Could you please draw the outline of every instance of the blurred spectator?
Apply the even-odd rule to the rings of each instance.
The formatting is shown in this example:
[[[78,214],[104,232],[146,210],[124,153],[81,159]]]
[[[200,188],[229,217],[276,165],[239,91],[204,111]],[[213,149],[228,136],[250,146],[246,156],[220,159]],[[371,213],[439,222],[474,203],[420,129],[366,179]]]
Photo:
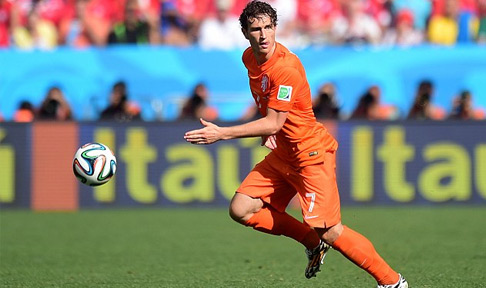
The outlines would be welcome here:
[[[159,23],[159,19],[161,12],[161,1],[159,0],[136,0],[138,4],[139,13],[139,17],[155,27],[158,27]]]
[[[19,17],[20,25],[26,25],[28,21],[28,18],[32,11],[35,10],[40,18],[45,21],[52,23],[57,28],[68,9],[70,4],[74,0],[14,0],[15,5],[17,6]]]
[[[162,10],[160,18],[160,26],[161,42],[166,45],[179,46],[189,46],[194,42],[193,35],[189,33],[190,28],[188,23],[185,20],[179,13],[175,5],[172,1],[168,0],[162,0]]]
[[[84,48],[90,46],[105,46],[113,23],[123,20],[123,10],[118,1],[106,0],[76,0],[73,18],[66,17],[61,25],[61,34],[65,39],[66,44],[79,48]]]
[[[31,12],[31,11],[35,9],[35,4],[40,1],[28,0],[15,0],[17,1],[7,0],[11,2],[16,6],[19,20],[18,24],[23,26],[27,25],[28,20],[28,16]]]
[[[477,41],[477,37],[479,22],[478,18],[473,11],[465,10],[461,9],[458,18],[458,32],[457,43],[469,43]]]
[[[451,113],[449,117],[451,119],[465,120],[469,120],[474,119],[474,111],[473,111],[471,95],[469,91],[462,91],[459,96],[454,99],[453,106]]]
[[[125,7],[124,21],[116,23],[112,28],[108,36],[108,44],[147,44],[149,43],[154,44],[158,43],[158,33],[152,31],[157,30],[157,26],[149,25],[149,23],[139,17],[139,13],[140,13],[137,0],[127,0]]]
[[[85,47],[91,45],[91,41],[87,31],[82,25],[86,16],[86,7],[89,0],[71,0],[73,1],[68,7],[67,12],[62,19],[60,24],[59,31],[60,43],[70,46],[80,48]]]
[[[428,80],[424,80],[419,83],[415,97],[414,101],[408,115],[407,119],[428,120],[440,120],[445,118],[445,112],[440,108],[433,106],[432,102],[432,98],[434,93],[434,86],[432,82]]]
[[[410,10],[403,9],[398,12],[396,16],[396,20],[395,27],[387,30],[384,35],[383,40],[383,44],[388,45],[409,46],[418,45],[423,42],[423,35],[421,31],[414,29],[414,16]]]
[[[336,89],[334,84],[330,82],[323,84],[320,88],[318,92],[318,96],[314,99],[313,104],[313,111],[316,118],[321,119],[339,119],[340,115],[340,109],[337,104],[336,93]]]
[[[486,43],[486,0],[477,0],[477,4],[478,22],[477,42],[480,43]]]
[[[477,12],[477,5],[476,0],[458,0],[456,1],[461,11],[467,11],[475,13]],[[431,11],[432,16],[434,16],[443,13],[444,9],[447,4],[447,0],[431,0],[432,4],[432,13]]]
[[[208,49],[228,49],[247,46],[239,30],[229,23],[237,23],[236,19],[249,0],[0,0],[0,47],[8,47],[14,44],[24,49],[38,48],[49,49],[62,45],[78,47],[97,46],[105,46],[110,38],[111,43],[143,43],[187,46],[197,43]],[[279,15],[278,34],[280,41],[294,48],[302,48],[310,45],[337,44],[381,44],[406,46],[424,42],[424,38],[434,44],[449,45],[466,42],[486,42],[486,0],[305,0],[267,0],[275,7]],[[135,14],[131,13],[130,6],[137,6],[137,25],[133,28]],[[226,36],[216,37],[216,32]]]
[[[357,105],[351,115],[350,119],[357,120],[378,120],[379,118],[377,113],[378,103],[375,97],[368,91],[360,97],[359,101],[358,101]]]
[[[382,35],[388,28],[392,26],[393,18],[393,0],[368,0],[364,1],[365,5],[365,12],[374,18],[381,29]]]
[[[216,0],[161,0],[164,1],[168,1],[174,3],[178,12],[187,25],[189,38],[194,40],[194,42],[197,42],[200,26],[203,20],[209,17],[214,15],[215,8],[214,1]],[[237,14],[241,13],[241,9]]]
[[[180,120],[192,120],[202,118],[209,121],[213,121],[217,119],[219,115],[218,111],[215,107],[209,106],[208,102],[209,98],[209,93],[208,89],[204,83],[200,83],[195,86],[193,91],[192,96],[186,100],[185,104],[183,105],[181,113],[179,117]]]
[[[376,103],[375,116],[377,119],[382,120],[394,120],[398,119],[399,115],[399,112],[397,107],[393,105],[382,103],[382,100],[381,95],[382,95],[380,87],[376,85],[372,85],[367,91],[367,93],[374,97]]]
[[[51,22],[58,30],[62,20],[64,16],[68,11],[70,2],[73,0],[38,0],[32,2],[36,3],[35,8],[38,12],[40,18],[46,21]]]
[[[266,0],[271,5],[276,9],[278,16],[278,29],[276,30],[277,38],[283,44],[287,47],[292,48],[298,48],[308,46],[309,39],[302,35],[301,31],[297,30],[298,0]]]
[[[322,45],[329,42],[329,35],[332,24],[335,18],[341,15],[341,7],[338,0],[299,0],[297,10],[297,21],[296,25],[300,35],[307,38],[303,40],[310,44]]]
[[[58,44],[58,34],[56,26],[52,22],[43,19],[39,16],[39,12],[36,8],[36,6],[30,11],[28,17],[26,26],[20,26],[15,27],[12,35],[16,46],[22,49],[31,49],[35,48],[46,49],[51,49],[55,48]]]
[[[453,106],[451,113],[449,116],[450,119],[465,120],[481,120],[485,118],[485,112],[481,109],[474,109],[473,105],[473,101],[471,92],[467,90],[464,90],[454,99]]]
[[[185,18],[191,21],[197,21],[195,22],[201,21],[205,18],[211,15],[214,11],[214,0],[168,0],[174,2],[177,7],[177,9],[181,14]]]
[[[343,8],[343,16],[336,19],[333,23],[331,31],[331,37],[335,43],[366,44],[378,44],[381,39],[381,30],[376,20],[364,12],[364,0],[350,0],[342,2]]]
[[[246,48],[248,45],[241,31],[241,27],[239,25],[238,19],[230,14],[230,11],[233,1],[229,0],[216,0],[217,9],[215,17],[209,17],[203,20],[200,27],[198,44],[204,49],[215,49],[228,50],[236,48]]]
[[[108,26],[107,22],[94,18],[90,20],[90,16],[88,11],[88,5],[90,0],[73,0],[75,1],[72,13],[72,15],[66,15],[60,25],[60,40],[66,45],[78,48],[84,48],[95,44],[104,45],[102,37],[98,35],[104,33]],[[100,30],[96,31],[95,27],[98,22],[100,23]]]
[[[429,42],[436,44],[447,45],[452,45],[456,43],[459,35],[459,22],[458,22],[460,10],[459,9],[459,4],[458,0],[445,0],[444,8],[439,14],[433,15],[430,21],[429,26],[427,32]]]
[[[8,47],[11,45],[10,38],[12,34],[14,29],[19,23],[18,11],[16,7],[13,3],[8,0],[0,0],[0,48],[4,47]]]
[[[233,4],[230,12],[232,13],[230,14],[236,17],[239,17],[241,13],[246,6],[247,4],[250,0],[232,0],[233,2]]]
[[[59,87],[55,86],[49,89],[46,96],[43,101],[38,111],[37,118],[41,120],[59,120],[63,121],[72,119],[71,109],[69,104],[66,100],[62,91]]]
[[[406,10],[411,11],[414,17],[414,28],[420,31],[426,31],[427,23],[431,14],[432,9],[432,5],[431,1],[417,0],[393,0],[392,3],[393,10],[396,11]]]
[[[13,118],[14,122],[31,122],[34,120],[35,116],[35,111],[34,107],[32,103],[28,101],[22,101],[19,106],[19,107],[15,112]]]
[[[110,102],[108,107],[103,110],[100,116],[100,120],[109,120],[124,121],[139,120],[141,119],[140,108],[136,103],[129,101],[127,91],[126,83],[122,81],[118,81],[113,85],[112,90],[110,97]]]

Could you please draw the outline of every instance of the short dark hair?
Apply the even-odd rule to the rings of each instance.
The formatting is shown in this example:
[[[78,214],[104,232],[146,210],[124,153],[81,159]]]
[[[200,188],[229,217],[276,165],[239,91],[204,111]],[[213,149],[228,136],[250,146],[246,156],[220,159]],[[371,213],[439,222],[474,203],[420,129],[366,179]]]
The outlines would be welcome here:
[[[265,15],[269,17],[273,25],[277,27],[277,12],[272,6],[265,2],[256,0],[248,3],[242,12],[239,18],[240,25],[243,30],[247,30],[249,25],[250,19],[256,19]]]

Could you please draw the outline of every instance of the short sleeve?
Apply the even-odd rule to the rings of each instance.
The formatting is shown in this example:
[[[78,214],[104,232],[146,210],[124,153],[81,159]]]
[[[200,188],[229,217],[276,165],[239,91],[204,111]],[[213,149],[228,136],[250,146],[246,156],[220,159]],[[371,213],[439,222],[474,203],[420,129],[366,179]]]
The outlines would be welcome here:
[[[298,70],[292,67],[284,67],[271,76],[270,79],[271,86],[269,98],[268,107],[274,109],[278,111],[289,111],[295,101],[295,96],[300,88],[303,80],[301,75]]]

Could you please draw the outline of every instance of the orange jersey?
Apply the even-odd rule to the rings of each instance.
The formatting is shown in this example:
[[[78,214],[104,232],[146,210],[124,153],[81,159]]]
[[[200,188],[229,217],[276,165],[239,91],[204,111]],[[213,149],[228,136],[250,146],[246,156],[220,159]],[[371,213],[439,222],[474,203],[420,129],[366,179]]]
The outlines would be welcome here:
[[[261,115],[266,116],[268,108],[284,112],[288,112],[287,119],[282,128],[276,135],[277,143],[277,148],[273,150],[277,157],[288,162],[295,167],[302,167],[324,162],[325,151],[335,151],[338,145],[336,141],[322,124],[316,121],[312,108],[312,101],[310,88],[306,78],[305,70],[298,57],[281,44],[276,42],[276,49],[271,58],[261,65],[257,63],[251,48],[246,49],[243,55],[243,62],[248,70],[250,87],[253,97]]]

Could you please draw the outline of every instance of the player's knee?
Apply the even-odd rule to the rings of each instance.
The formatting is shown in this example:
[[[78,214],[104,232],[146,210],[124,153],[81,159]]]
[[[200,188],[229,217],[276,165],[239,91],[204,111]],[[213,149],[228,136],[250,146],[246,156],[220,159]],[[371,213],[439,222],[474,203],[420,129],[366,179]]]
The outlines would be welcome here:
[[[239,223],[244,223],[244,216],[241,212],[241,211],[236,210],[234,206],[230,204],[229,210],[229,214],[231,218],[235,221]]]
[[[232,219],[237,222],[243,224],[251,217],[249,211],[246,209],[247,208],[236,201],[231,201],[229,208],[229,214]]]
[[[231,202],[229,206],[229,214],[231,218],[235,221],[239,223],[244,224],[253,216],[253,214],[259,211],[263,205],[260,199],[255,199],[243,194],[236,193]]]
[[[337,239],[342,234],[344,227],[341,223],[339,223],[327,229],[319,228],[315,228],[316,231],[320,237],[323,241],[330,245],[332,245]]]

